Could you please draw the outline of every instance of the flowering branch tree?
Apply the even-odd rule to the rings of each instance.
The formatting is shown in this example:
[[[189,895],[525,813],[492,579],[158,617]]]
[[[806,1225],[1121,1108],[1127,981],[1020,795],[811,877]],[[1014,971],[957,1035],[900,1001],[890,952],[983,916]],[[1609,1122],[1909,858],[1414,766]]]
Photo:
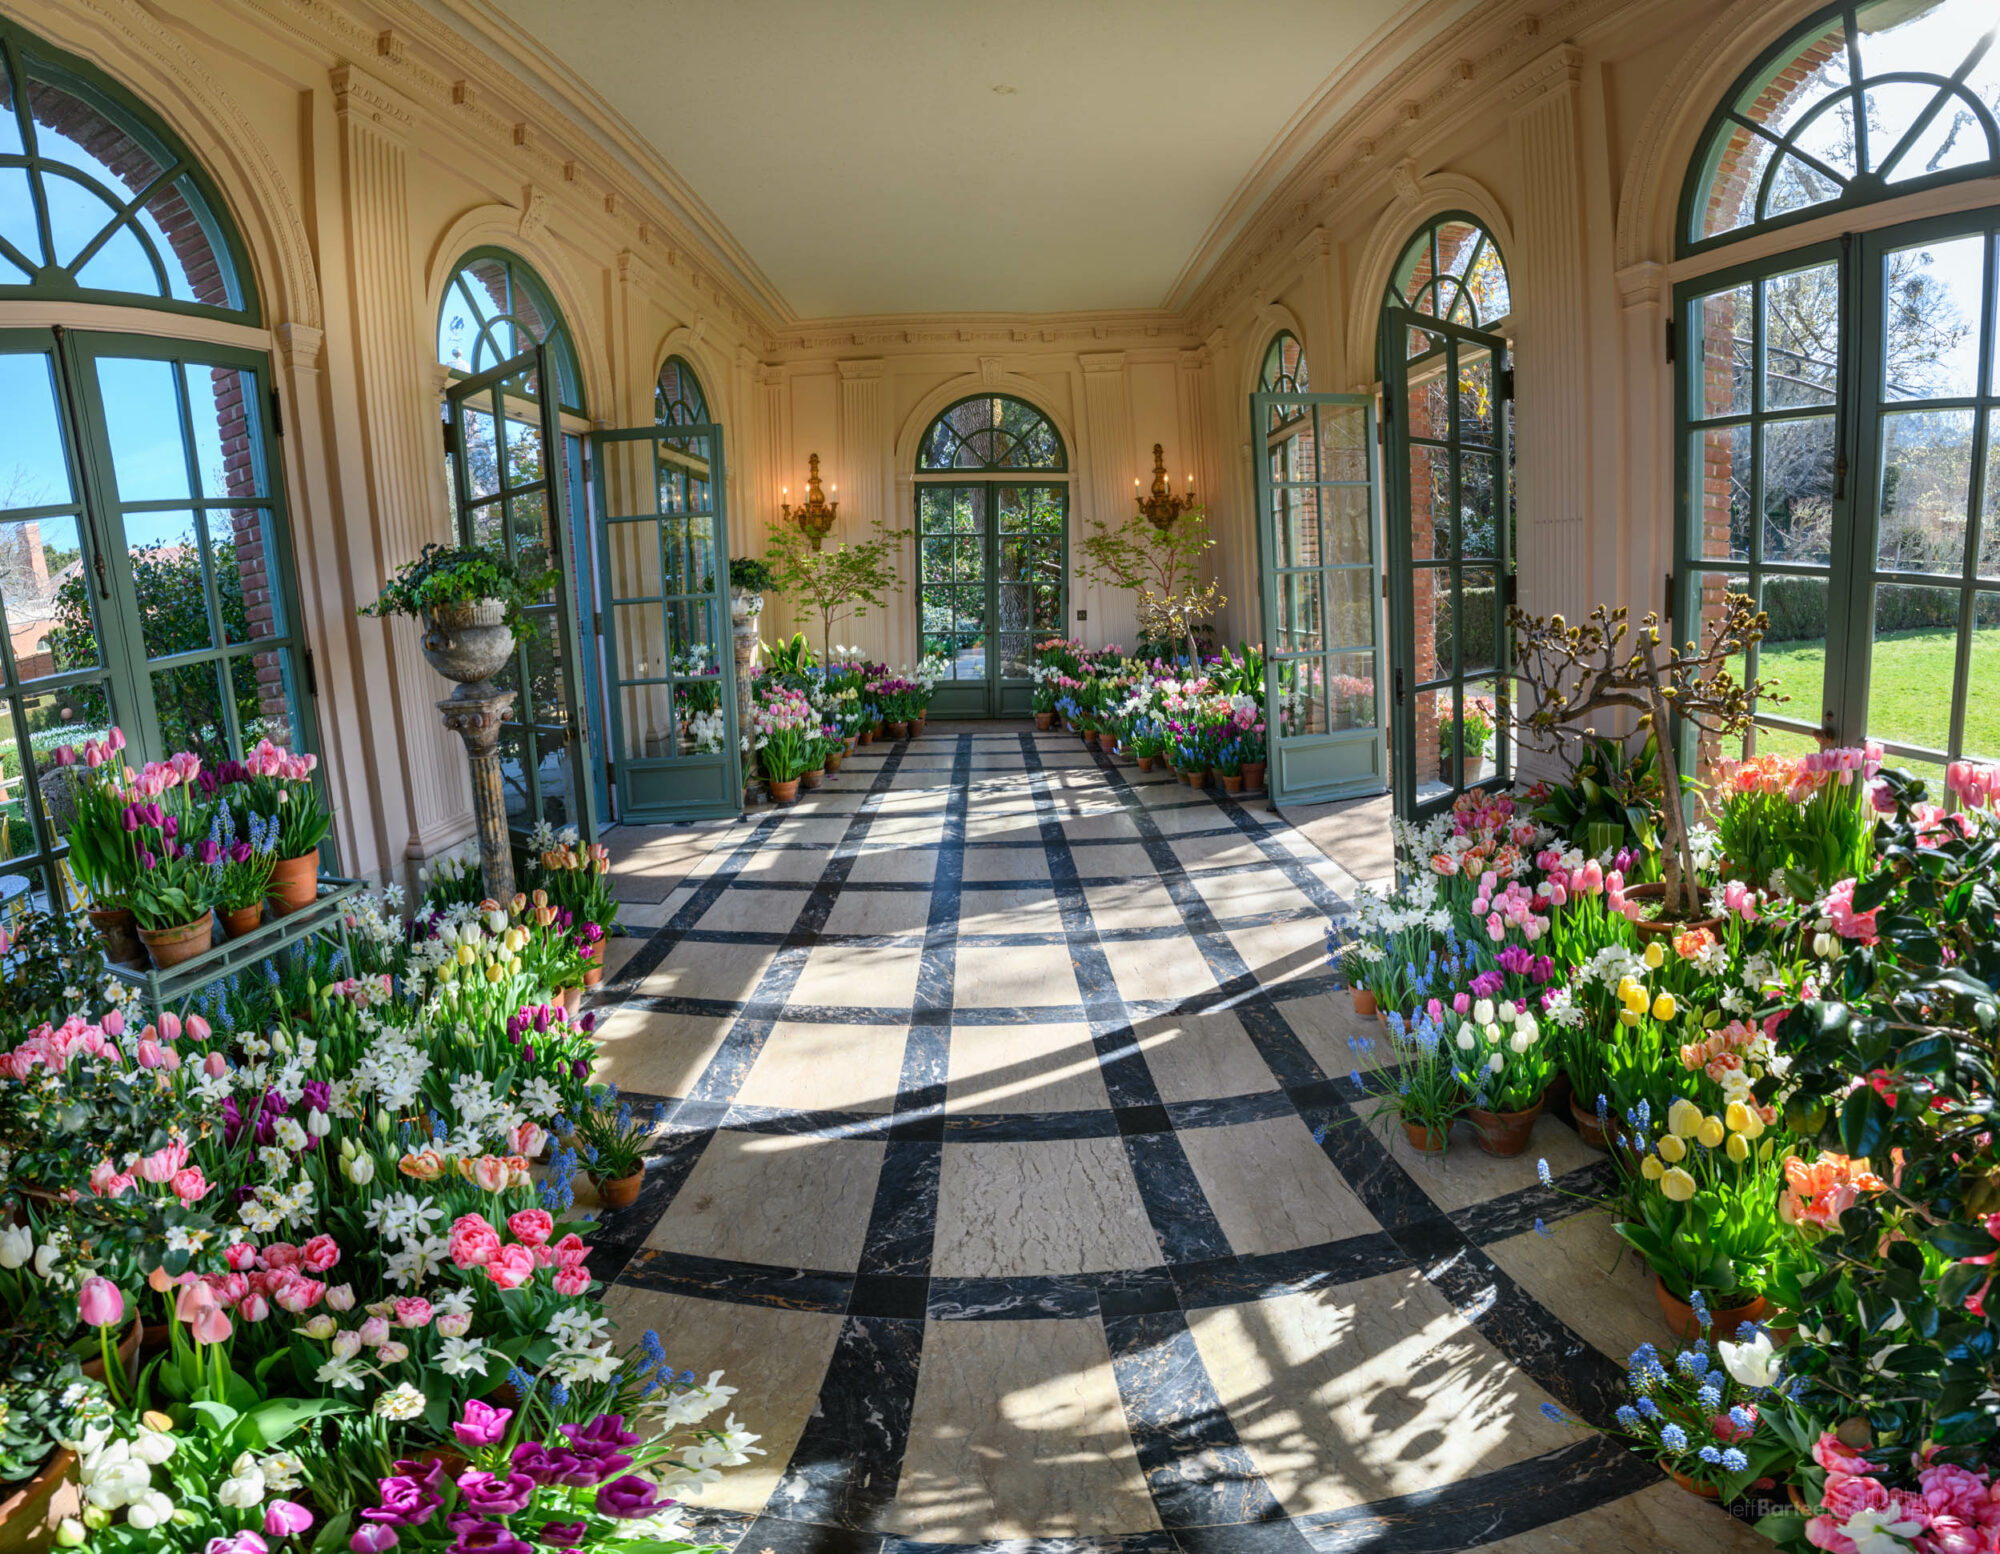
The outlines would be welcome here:
[[[885,594],[902,586],[894,559],[911,529],[890,529],[879,517],[873,521],[873,538],[852,543],[844,542],[829,548],[815,548],[802,530],[787,524],[773,531],[767,561],[780,589],[822,617],[822,655],[831,662],[831,630],[834,620],[865,616],[869,610],[886,608]]]
[[[1674,713],[1695,727],[1699,737],[1721,739],[1746,731],[1757,699],[1784,700],[1770,682],[1739,683],[1728,664],[1763,638],[1769,621],[1748,595],[1727,594],[1720,610],[1705,622],[1703,639],[1678,648],[1665,640],[1657,614],[1648,612],[1633,636],[1625,608],[1597,607],[1583,625],[1571,627],[1560,614],[1540,618],[1513,607],[1508,614],[1520,691],[1510,718],[1521,743],[1573,762],[1565,748],[1569,741],[1595,737],[1596,730],[1582,721],[1607,708],[1634,708],[1638,728],[1656,730],[1662,788],[1664,916],[1689,918],[1698,910],[1696,871],[1682,796],[1682,782],[1668,727]]]
[[[1137,594],[1140,625],[1145,634],[1163,638],[1186,637],[1190,664],[1199,661],[1194,628],[1220,612],[1227,601],[1215,582],[1199,583],[1201,556],[1217,543],[1209,532],[1205,509],[1191,506],[1162,530],[1136,510],[1116,528],[1094,519],[1091,533],[1080,542],[1084,580]]]

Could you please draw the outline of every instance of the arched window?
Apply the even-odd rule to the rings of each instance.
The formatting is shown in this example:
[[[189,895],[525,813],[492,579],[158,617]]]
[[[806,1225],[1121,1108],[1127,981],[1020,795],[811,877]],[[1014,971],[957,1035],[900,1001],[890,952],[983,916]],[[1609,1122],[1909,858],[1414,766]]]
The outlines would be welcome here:
[[[700,382],[692,366],[679,356],[670,356],[662,366],[656,387],[655,402],[655,422],[660,425],[704,425],[709,423],[709,412]]]
[[[2000,50],[1995,47],[1996,14],[1991,0],[1876,0],[1876,4],[1829,6],[1746,73],[1716,111],[1683,196],[1682,252],[1931,185],[2000,173]]]
[[[461,377],[479,374],[544,343],[549,344],[559,408],[578,417],[587,414],[574,347],[567,327],[542,281],[529,265],[500,249],[478,249],[467,255],[444,293],[438,320],[438,360]],[[522,398],[538,399],[539,385],[522,385]]]
[[[1310,391],[1305,355],[1296,337],[1288,330],[1281,330],[1272,340],[1266,352],[1260,373],[1258,393],[1303,394]],[[1268,410],[1269,430],[1275,431],[1302,418],[1306,412],[1304,406],[1273,403]]]
[[[1003,395],[983,395],[953,404],[935,419],[919,445],[915,494],[922,652],[943,656],[949,665],[936,702],[940,716],[1013,717],[1031,710],[1033,649],[1036,639],[1060,633],[1065,619],[1068,480],[1064,441],[1044,413],[1024,401]]]
[[[0,26],[0,299],[29,296],[124,304],[143,297],[163,306],[257,322],[257,301],[244,280],[240,246],[211,184],[159,120],[86,66],[62,58],[27,35]]]
[[[0,410],[0,752],[0,900],[11,899],[21,877],[56,899],[71,898],[59,869],[70,794],[55,749],[118,724],[143,759],[189,748],[212,765],[243,754],[260,739],[310,749],[313,729],[303,703],[309,678],[283,505],[268,357],[261,352],[174,337],[195,316],[255,325],[261,317],[243,246],[213,185],[164,122],[103,75],[0,19]],[[113,327],[51,329],[50,303],[122,308]]]
[[[1990,662],[2000,645],[2000,371],[1994,361],[2000,207],[1898,222],[1897,196],[1943,182],[1999,172],[2000,49],[1992,0],[1831,6],[1754,66],[1719,107],[1682,192],[1682,251],[1716,252],[1718,268],[1675,287],[1677,506],[1675,605],[1677,635],[1690,636],[1720,611],[1725,593],[1748,594],[1769,617],[1769,631],[1742,668],[1776,692],[1760,700],[1748,748],[1784,754],[1877,738],[1894,762],[1934,777],[1956,756],[2000,757]],[[1838,209],[1849,235],[1721,269],[1735,238]]]
[[[1067,469],[1063,442],[1044,414],[1022,400],[1002,395],[982,395],[955,403],[935,420],[919,447],[918,471],[970,470],[992,472],[1017,470],[1056,471]]]
[[[1392,271],[1383,306],[1405,309],[1478,330],[1495,331],[1511,313],[1511,295],[1505,265],[1497,245],[1474,219],[1455,213],[1439,217],[1410,240]]]

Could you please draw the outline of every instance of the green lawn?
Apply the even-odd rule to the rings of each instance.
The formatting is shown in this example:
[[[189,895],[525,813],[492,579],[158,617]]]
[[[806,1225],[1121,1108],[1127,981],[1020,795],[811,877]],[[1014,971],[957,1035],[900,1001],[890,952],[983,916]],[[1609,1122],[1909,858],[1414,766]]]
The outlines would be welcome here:
[[[1872,737],[1946,748],[1955,658],[1955,633],[1945,630],[1923,630],[1879,636],[1873,650],[1868,728]],[[1775,682],[1792,700],[1770,710],[1805,723],[1819,722],[1826,643],[1814,640],[1764,644],[1760,653],[1759,676]],[[1974,631],[1964,745],[1970,755],[2000,759],[2000,628]],[[1759,729],[1758,748],[1769,753],[1798,754],[1813,748],[1812,739],[1781,730]],[[1933,766],[1920,774],[1939,779],[1941,771]]]

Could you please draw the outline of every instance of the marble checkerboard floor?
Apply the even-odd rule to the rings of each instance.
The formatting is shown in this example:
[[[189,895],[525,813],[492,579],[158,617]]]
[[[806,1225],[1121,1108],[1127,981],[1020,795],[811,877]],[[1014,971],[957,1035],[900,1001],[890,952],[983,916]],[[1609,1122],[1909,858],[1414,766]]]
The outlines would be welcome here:
[[[667,1100],[639,1204],[604,1219],[595,1256],[623,1332],[657,1328],[677,1366],[727,1371],[739,1417],[769,1452],[705,1492],[691,1521],[743,1554],[923,1554],[966,1547],[1134,1553],[1753,1550],[1769,1545],[1608,1442],[1543,1417],[1544,1402],[1607,1418],[1624,1353],[1665,1333],[1647,1287],[1599,1215],[1536,1182],[1537,1157],[1573,1189],[1598,1185],[1606,1166],[1563,1122],[1545,1117],[1525,1158],[1489,1160],[1463,1139],[1441,1166],[1361,1120],[1350,1038],[1362,1029],[1324,958],[1324,928],[1358,884],[1259,800],[1246,804],[1108,761],[1067,736],[933,723],[924,737],[862,750],[822,789],[733,825],[613,832],[631,938],[599,999],[605,1074],[643,1102]]]

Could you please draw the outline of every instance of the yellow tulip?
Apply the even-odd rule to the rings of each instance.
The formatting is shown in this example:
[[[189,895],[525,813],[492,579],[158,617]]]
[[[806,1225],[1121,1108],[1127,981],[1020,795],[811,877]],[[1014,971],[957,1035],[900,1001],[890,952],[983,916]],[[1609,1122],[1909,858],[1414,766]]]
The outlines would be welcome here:
[[[1727,1139],[1726,1152],[1731,1161],[1740,1165],[1746,1162],[1750,1154],[1750,1144],[1740,1132],[1731,1134]]]
[[[1687,1147],[1683,1139],[1675,1134],[1669,1133],[1661,1138],[1657,1147],[1661,1157],[1671,1163],[1677,1163],[1686,1157]]]
[[[489,965],[486,969],[486,980],[490,983],[496,983],[501,980],[503,974],[500,967],[496,965]]]
[[[1643,1013],[1648,1006],[1645,990],[1636,984],[1632,984],[1621,999],[1626,1008],[1636,1013]]]
[[[458,959],[460,964],[467,967],[473,966],[475,959],[475,955],[471,945],[461,944],[458,950]]]
[[[1761,1115],[1754,1106],[1745,1106],[1748,1115],[1746,1125],[1742,1131],[1746,1138],[1754,1140],[1762,1136],[1766,1130],[1766,1125]]]
[[[1663,1023],[1673,1020],[1677,1012],[1677,1005],[1672,993],[1661,992],[1652,1004],[1652,1012],[1654,1019]]]
[[[1685,1202],[1692,1198],[1696,1190],[1696,1183],[1691,1175],[1679,1167],[1673,1167],[1665,1172],[1660,1181],[1661,1191],[1672,1201]]]
[[[1636,1027],[1640,1022],[1642,1017],[1639,1013],[1628,1008],[1618,1011],[1618,1019],[1621,1024],[1627,1027]]]
[[[1725,1130],[1721,1119],[1713,1116],[1708,1116],[1702,1120],[1697,1136],[1702,1146],[1712,1149],[1721,1145],[1725,1136]]]
[[[1628,975],[1621,978],[1615,989],[1616,996],[1623,1002],[1629,1003],[1638,987],[1633,978]]]
[[[1643,957],[1645,963],[1649,969],[1657,970],[1663,965],[1665,957],[1660,943],[1656,940],[1649,942]]]
[[[1728,1103],[1723,1116],[1726,1127],[1733,1133],[1745,1133],[1749,1131],[1750,1109],[1739,1100]]]
[[[1699,1132],[1704,1115],[1698,1106],[1684,1098],[1675,1100],[1670,1106],[1667,1119],[1669,1130],[1684,1139],[1693,1138]]]
[[[1642,1160],[1640,1169],[1643,1176],[1652,1181],[1658,1181],[1664,1174],[1666,1167],[1658,1156],[1649,1154]]]

